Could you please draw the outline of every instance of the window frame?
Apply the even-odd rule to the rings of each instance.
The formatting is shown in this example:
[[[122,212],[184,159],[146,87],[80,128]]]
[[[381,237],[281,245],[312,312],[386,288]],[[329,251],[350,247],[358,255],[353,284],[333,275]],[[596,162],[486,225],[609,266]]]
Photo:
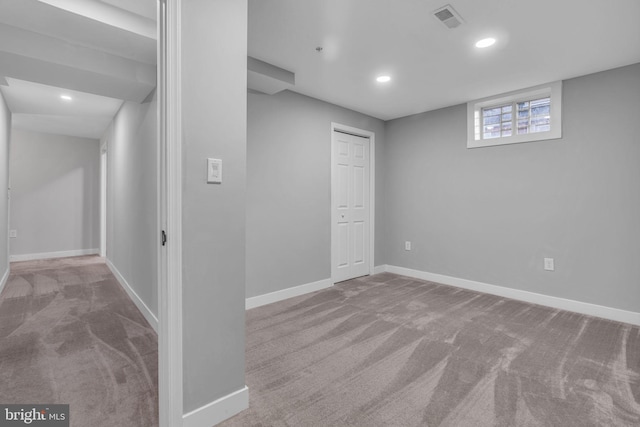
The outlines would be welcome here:
[[[562,80],[550,83],[476,100],[467,103],[467,148],[477,148],[537,141],[557,139],[562,138]],[[535,100],[546,97],[550,97],[550,130],[523,134],[517,134],[517,118],[514,120],[515,126],[512,125],[512,135],[483,139],[481,113],[483,109],[502,107],[508,104],[512,105],[512,115],[517,116],[517,103]]]

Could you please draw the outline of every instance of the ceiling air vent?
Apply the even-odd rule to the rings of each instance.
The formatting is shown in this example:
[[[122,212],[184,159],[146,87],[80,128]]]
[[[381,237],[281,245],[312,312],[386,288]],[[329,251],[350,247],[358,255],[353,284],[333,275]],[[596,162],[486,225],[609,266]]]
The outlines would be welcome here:
[[[455,28],[459,26],[464,22],[460,16],[453,8],[451,5],[445,5],[445,6],[434,11],[433,14],[435,17],[450,29]]]

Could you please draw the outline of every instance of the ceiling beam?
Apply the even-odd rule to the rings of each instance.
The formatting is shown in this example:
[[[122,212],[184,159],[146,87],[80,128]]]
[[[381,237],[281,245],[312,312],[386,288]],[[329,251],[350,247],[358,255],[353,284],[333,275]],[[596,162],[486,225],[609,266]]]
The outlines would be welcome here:
[[[252,57],[247,57],[247,65],[248,89],[271,95],[287,89],[292,89],[295,85],[295,74],[289,71]]]
[[[157,37],[156,21],[100,1],[92,0],[37,0],[40,2],[108,25],[136,34],[153,39]]]
[[[0,75],[109,97],[142,102],[156,86],[156,66],[106,53],[102,51],[72,44],[68,42],[10,26],[5,24],[0,24]]]

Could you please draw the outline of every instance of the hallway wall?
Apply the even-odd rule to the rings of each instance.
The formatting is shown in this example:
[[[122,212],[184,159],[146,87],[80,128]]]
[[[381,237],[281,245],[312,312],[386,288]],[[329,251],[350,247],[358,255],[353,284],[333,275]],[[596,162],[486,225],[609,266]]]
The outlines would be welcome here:
[[[151,102],[142,104],[127,101],[123,104],[101,141],[107,145],[107,259],[135,293],[148,310],[142,310],[149,321],[150,313],[157,318],[158,313],[157,274],[157,140],[157,102],[155,96]]]
[[[8,277],[9,267],[9,248],[8,226],[9,206],[8,193],[9,179],[9,154],[11,127],[11,114],[7,106],[1,93],[0,94],[0,291],[1,291]]]
[[[79,255],[95,252],[99,246],[99,140],[13,129],[11,141],[11,183],[10,230],[17,230],[17,237],[10,239],[11,260],[17,260]]]
[[[209,421],[197,423],[198,415],[187,415],[184,426],[212,425],[215,411],[221,416],[232,416],[227,401],[237,402],[236,408],[247,405],[244,373],[245,367],[245,238],[246,174],[247,0],[203,0],[182,2],[181,56],[182,88],[182,198],[183,325],[184,411],[203,415]],[[223,180],[221,184],[207,184],[206,158],[223,159]],[[217,401],[222,404],[207,405]]]

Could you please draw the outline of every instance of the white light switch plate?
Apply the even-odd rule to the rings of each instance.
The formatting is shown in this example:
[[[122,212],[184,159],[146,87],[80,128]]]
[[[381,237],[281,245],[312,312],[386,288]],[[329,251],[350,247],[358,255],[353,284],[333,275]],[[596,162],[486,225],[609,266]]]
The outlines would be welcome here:
[[[207,183],[216,183],[218,184],[222,182],[222,159],[207,158]]]
[[[12,238],[17,238],[17,230],[10,230],[9,233],[9,237]]]
[[[544,270],[550,271],[554,271],[555,268],[554,263],[554,259],[552,258],[544,258]]]

